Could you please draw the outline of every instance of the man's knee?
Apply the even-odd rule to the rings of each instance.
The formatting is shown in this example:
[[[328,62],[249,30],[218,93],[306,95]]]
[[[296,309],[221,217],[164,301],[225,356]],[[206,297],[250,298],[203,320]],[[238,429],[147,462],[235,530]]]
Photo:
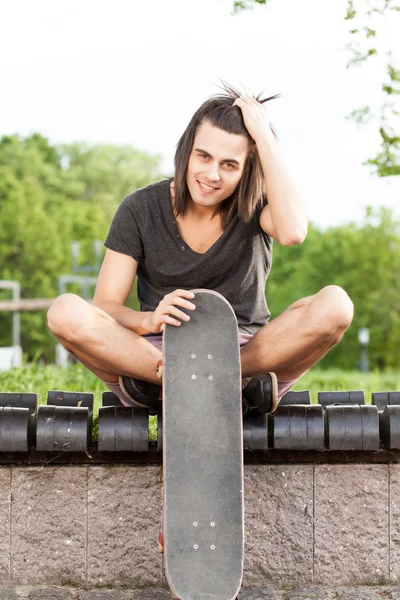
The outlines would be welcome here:
[[[54,301],[47,314],[47,323],[48,327],[53,334],[66,340],[72,342],[77,339],[82,326],[88,319],[87,310],[90,305],[85,300],[74,294],[68,293],[60,296]]]
[[[330,337],[337,338],[338,341],[350,325],[352,321],[354,313],[354,307],[353,303],[345,290],[339,286],[335,285],[329,285],[320,290],[314,297],[313,300],[315,315],[321,334]]]

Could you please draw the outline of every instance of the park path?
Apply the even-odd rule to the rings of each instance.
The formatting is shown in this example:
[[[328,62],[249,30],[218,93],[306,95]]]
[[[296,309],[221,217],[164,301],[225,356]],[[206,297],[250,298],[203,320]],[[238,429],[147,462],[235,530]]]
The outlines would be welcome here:
[[[315,587],[288,589],[282,589],[254,587],[243,588],[237,600],[400,600],[400,587],[386,586],[380,586],[340,587],[336,588],[319,586]],[[174,597],[166,589],[158,588],[148,588],[140,590],[128,590],[108,589],[84,590],[76,588],[56,587],[24,587],[20,586],[13,588],[0,588],[0,600],[170,600]]]

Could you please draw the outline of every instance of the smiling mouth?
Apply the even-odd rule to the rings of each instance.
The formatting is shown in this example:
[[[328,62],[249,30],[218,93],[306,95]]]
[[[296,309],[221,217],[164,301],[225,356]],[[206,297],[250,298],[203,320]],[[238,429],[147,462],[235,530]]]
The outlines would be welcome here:
[[[205,192],[210,192],[220,189],[215,187],[209,186],[198,180],[197,181],[201,190]]]

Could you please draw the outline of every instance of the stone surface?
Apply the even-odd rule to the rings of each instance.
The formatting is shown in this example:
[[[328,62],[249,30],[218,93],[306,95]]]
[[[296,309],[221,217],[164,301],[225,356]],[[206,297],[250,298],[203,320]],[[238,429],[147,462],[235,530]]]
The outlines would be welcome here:
[[[312,582],[313,550],[313,465],[269,465],[265,466],[247,466],[245,470],[244,492],[245,496],[245,556],[243,586],[277,584],[281,585],[304,584]]]
[[[78,595],[79,600],[122,600],[121,591],[117,590],[93,590],[91,591],[80,592]]]
[[[138,588],[146,594],[167,586],[163,568],[163,556],[157,552],[157,534],[162,528],[162,471],[160,466],[113,465],[101,466],[46,466],[40,467],[0,467],[0,595],[12,587],[9,576],[10,568],[13,585],[59,586],[130,589]],[[266,594],[274,587],[356,585],[397,584],[400,576],[400,465],[292,465],[245,465],[245,527],[246,531],[245,566],[241,597],[259,585]],[[400,600],[400,593],[397,587],[390,592],[393,600]],[[275,590],[277,600],[284,597]],[[124,594],[120,600],[131,600]],[[390,502],[390,531],[389,526],[389,498]]]
[[[16,590],[9,588],[11,589],[0,589],[0,599],[3,600],[18,600],[18,595],[16,591]]]
[[[85,582],[86,576],[87,467],[68,467],[64,466],[47,468],[46,467],[12,467],[12,485],[13,505],[12,514],[11,579],[19,584],[32,584],[79,585]]]
[[[133,593],[129,598],[133,600],[172,600],[173,598],[172,594],[166,590],[162,589],[156,589],[152,589],[139,591]]]
[[[336,600],[336,595],[334,590],[331,590],[314,586],[314,587],[299,589],[290,590],[283,593],[282,600]]]
[[[11,507],[11,467],[0,467],[0,586],[9,583],[10,579],[10,529]]]
[[[251,587],[247,588],[242,588],[237,600],[277,600],[276,592],[272,589],[261,589],[257,587]]]
[[[167,589],[156,587],[148,587],[141,589],[116,588],[102,589],[82,589],[62,587],[53,588],[25,586],[27,587],[18,586],[14,588],[0,588],[0,600],[173,600],[173,596]],[[400,589],[385,586],[373,587],[346,587],[330,588],[323,586],[315,586],[303,588],[279,588],[251,586],[243,588],[237,600],[399,600]]]
[[[29,595],[29,600],[72,600],[74,594],[69,590],[54,587],[52,588],[42,588],[36,589],[31,591]]]
[[[391,582],[396,583],[400,582],[400,465],[390,465],[390,560]]]
[[[388,492],[389,476],[388,465],[363,465],[315,465],[315,489],[314,493],[315,517],[314,582],[325,585],[336,584],[347,585],[380,584],[389,582],[389,552],[388,541],[389,537]]]
[[[388,598],[385,593],[384,597],[380,592],[375,589],[371,589],[363,587],[360,587],[356,589],[346,588],[337,588],[336,591],[337,596],[337,600],[382,600],[382,598]]]
[[[141,587],[160,584],[162,580],[162,555],[158,553],[158,534],[161,530],[162,497],[161,468],[157,466],[147,467],[122,466],[116,467],[100,466],[91,468],[89,472],[88,517],[88,584],[95,586],[115,586]]]

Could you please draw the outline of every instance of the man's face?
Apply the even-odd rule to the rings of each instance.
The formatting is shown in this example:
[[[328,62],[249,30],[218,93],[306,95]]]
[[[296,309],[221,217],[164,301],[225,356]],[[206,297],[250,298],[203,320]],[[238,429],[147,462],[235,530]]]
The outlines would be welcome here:
[[[211,207],[220,203],[231,195],[236,188],[243,173],[245,163],[249,150],[249,143],[247,137],[243,135],[230,134],[214,126],[209,121],[204,121],[198,129],[190,156],[186,176],[186,180],[191,197],[194,203],[205,207]]]

